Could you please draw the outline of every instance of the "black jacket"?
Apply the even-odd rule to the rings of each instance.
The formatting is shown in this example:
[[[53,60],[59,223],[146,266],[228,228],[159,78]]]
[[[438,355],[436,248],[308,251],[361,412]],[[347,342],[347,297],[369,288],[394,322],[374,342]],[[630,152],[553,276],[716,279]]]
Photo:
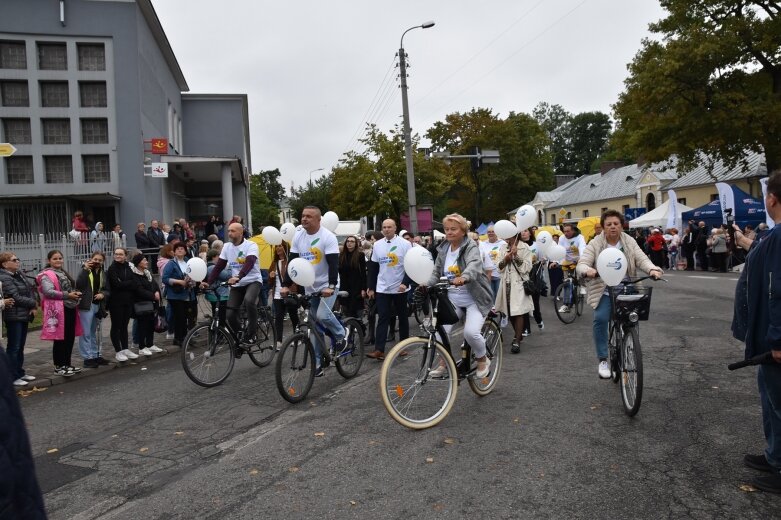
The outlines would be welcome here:
[[[150,227],[147,232],[147,236],[149,243],[149,247],[161,247],[166,243],[164,234],[160,228],[155,229]]]
[[[155,301],[155,293],[159,291],[159,288],[153,280],[148,280],[145,275],[140,275],[133,273],[134,289],[135,297],[134,301],[138,302],[143,301]]]
[[[120,263],[114,261],[107,270],[108,284],[111,295],[109,307],[132,304],[135,300],[135,286],[134,274],[127,262]]]
[[[340,264],[339,269],[339,290],[349,292],[349,300],[354,301],[362,300],[361,291],[367,290],[366,263],[365,256],[361,253],[359,256],[359,265],[357,269],[353,268],[348,261],[346,264]]]
[[[150,248],[150,242],[148,237],[146,233],[138,230],[135,234],[135,239],[137,248],[141,250],[145,253],[149,251],[143,251]]]
[[[79,310],[90,310],[92,303],[99,303],[94,301],[93,287],[89,279],[90,271],[82,268],[76,280],[76,289],[82,292],[82,297],[78,306]],[[104,310],[109,294],[107,275],[102,268],[96,273],[100,278],[99,292],[104,295],[104,299],[100,301],[100,310]]]
[[[12,275],[11,272],[4,269],[0,269],[0,281],[4,298],[13,298],[15,302],[13,307],[4,309],[3,314],[3,321],[10,322],[28,321],[29,310],[36,308],[37,302],[32,288],[23,275],[18,271]]]

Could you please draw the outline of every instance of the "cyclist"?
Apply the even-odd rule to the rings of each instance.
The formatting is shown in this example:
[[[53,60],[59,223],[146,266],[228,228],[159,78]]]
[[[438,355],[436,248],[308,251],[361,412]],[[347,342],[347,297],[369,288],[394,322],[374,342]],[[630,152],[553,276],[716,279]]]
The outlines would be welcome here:
[[[609,248],[615,248],[621,250],[627,258],[627,267],[626,276],[631,277],[635,276],[638,269],[647,273],[657,279],[662,276],[663,272],[661,268],[654,265],[632,237],[622,231],[625,220],[623,214],[615,210],[608,210],[602,214],[600,222],[603,229],[602,234],[595,236],[588,245],[577,263],[577,273],[593,279],[588,285],[587,301],[591,307],[595,309],[593,323],[593,335],[597,356],[599,360],[598,371],[600,379],[610,379],[611,372],[608,360],[608,344],[609,323],[611,315],[611,303],[608,289],[602,281],[597,279],[596,260],[602,251]]]
[[[566,252],[565,260],[561,263],[562,271],[573,271],[575,268],[586,247],[586,242],[581,233],[577,232],[576,226],[572,223],[565,223],[562,227],[563,234],[558,241],[558,245],[563,246]],[[563,296],[566,303],[571,301],[571,285],[566,285]],[[560,313],[564,313],[569,312],[569,305],[563,304],[559,310]],[[552,263],[552,267],[555,267],[555,263]]]
[[[331,310],[336,300],[339,286],[339,248],[336,236],[329,230],[321,226],[321,210],[315,206],[308,206],[303,209],[301,220],[301,227],[294,236],[290,252],[289,261],[299,257],[303,258],[311,263],[315,272],[315,280],[312,286],[305,288],[306,294],[321,293],[311,298],[310,317],[331,332],[337,343],[337,348],[341,348],[345,335],[344,328]],[[313,341],[316,357],[316,377],[323,376],[322,357],[322,347],[318,341]],[[287,272],[280,293],[283,298],[292,290],[297,292],[297,288]]]
[[[257,303],[262,284],[262,280],[258,262],[259,252],[257,244],[244,238],[244,226],[237,221],[228,226],[228,241],[224,244],[220,255],[206,281],[201,283],[201,287],[205,288],[214,283],[227,265],[231,271],[231,277],[226,281],[231,287],[228,298],[226,318],[235,332],[240,329],[239,318],[240,305],[244,307],[248,320],[248,324],[243,343],[251,345],[257,342],[256,336],[258,313]]]

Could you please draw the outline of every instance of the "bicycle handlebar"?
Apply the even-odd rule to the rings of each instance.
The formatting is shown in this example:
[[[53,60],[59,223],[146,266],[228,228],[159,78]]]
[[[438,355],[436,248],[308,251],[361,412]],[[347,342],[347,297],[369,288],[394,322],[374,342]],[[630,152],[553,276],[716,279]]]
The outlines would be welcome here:
[[[738,369],[749,366],[764,364],[769,364],[776,363],[772,355],[772,352],[766,352],[738,362],[732,363],[727,366],[728,370],[732,371]]]

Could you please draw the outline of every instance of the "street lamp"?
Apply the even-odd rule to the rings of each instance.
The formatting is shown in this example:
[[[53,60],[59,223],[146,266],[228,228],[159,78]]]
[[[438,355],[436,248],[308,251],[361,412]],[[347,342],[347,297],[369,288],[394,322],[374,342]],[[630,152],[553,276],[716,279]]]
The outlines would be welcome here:
[[[400,39],[399,60],[403,115],[403,129],[405,144],[405,154],[407,178],[408,202],[409,207],[410,229],[416,236],[418,233],[418,225],[416,205],[416,198],[411,136],[407,90],[406,55],[403,46],[403,39],[407,32],[417,28],[428,29],[436,24],[432,21],[428,21],[420,25],[414,26],[404,31]]]
[[[312,173],[319,171],[323,171],[325,169],[323,168],[319,168],[311,171],[309,173],[310,181],[309,179],[310,190],[312,187]]]

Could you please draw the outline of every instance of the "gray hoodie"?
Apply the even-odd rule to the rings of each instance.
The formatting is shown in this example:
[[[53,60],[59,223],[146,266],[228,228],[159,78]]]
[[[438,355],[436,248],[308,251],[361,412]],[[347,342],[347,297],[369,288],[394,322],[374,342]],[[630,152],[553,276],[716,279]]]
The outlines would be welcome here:
[[[487,316],[494,304],[493,293],[488,279],[483,268],[482,256],[478,245],[471,239],[465,236],[462,242],[457,262],[461,272],[461,277],[468,282],[465,286],[474,300],[483,316]],[[427,285],[431,286],[439,282],[439,279],[442,275],[448,249],[452,246],[446,239],[438,248],[438,253],[433,272]]]

